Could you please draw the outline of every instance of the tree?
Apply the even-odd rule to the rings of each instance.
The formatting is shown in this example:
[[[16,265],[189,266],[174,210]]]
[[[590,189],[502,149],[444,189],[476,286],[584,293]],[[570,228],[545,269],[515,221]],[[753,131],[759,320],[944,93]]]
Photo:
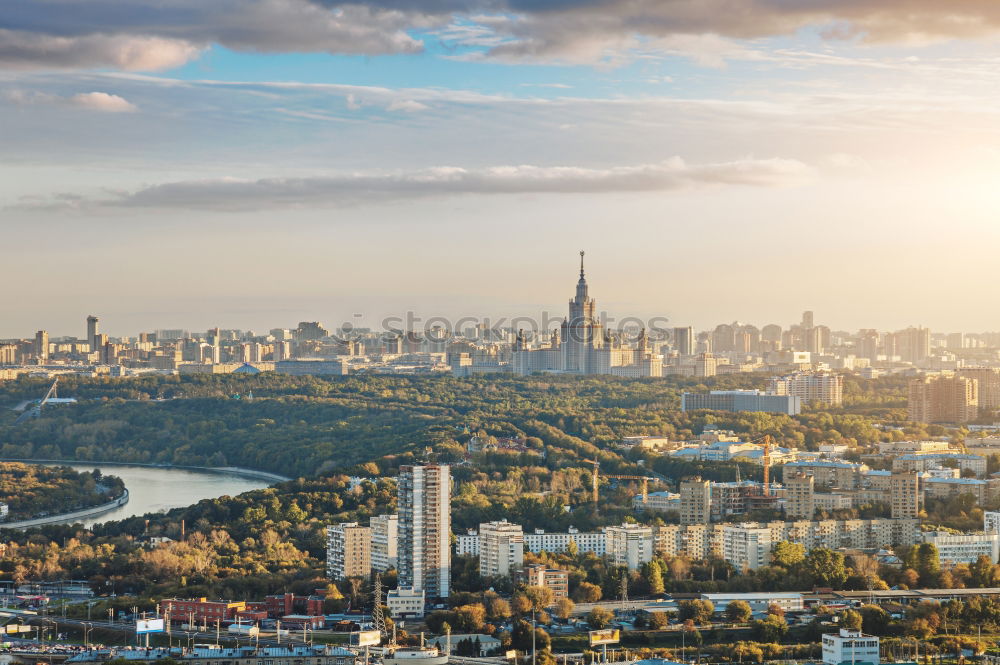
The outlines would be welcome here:
[[[455,627],[462,631],[471,632],[478,632],[483,626],[485,621],[486,609],[482,604],[477,603],[460,606],[454,609],[455,621]]]
[[[552,605],[554,601],[553,591],[550,587],[544,586],[529,586],[525,588],[524,593],[531,603],[531,609],[537,612]]]
[[[665,628],[669,625],[669,618],[666,612],[651,612],[648,617],[648,624],[651,629],[657,630],[661,630]]]
[[[651,594],[658,595],[664,593],[665,587],[661,567],[655,558],[647,564],[646,578],[649,586],[649,590]]]
[[[501,620],[509,618],[512,613],[510,603],[506,600],[497,596],[491,596],[487,602],[487,616],[492,620]]]
[[[573,593],[573,600],[578,603],[593,603],[599,601],[602,596],[602,589],[597,585],[585,581],[580,583]]]
[[[726,605],[725,616],[730,623],[744,623],[750,620],[752,614],[752,610],[750,606],[746,601],[740,600],[733,600]]]
[[[586,616],[586,620],[589,626],[594,629],[602,629],[607,627],[614,618],[614,614],[610,611],[601,607],[594,607]]]
[[[924,586],[930,586],[936,581],[935,579],[940,571],[940,563],[938,549],[933,543],[922,543],[916,546],[916,563],[915,568],[920,577],[920,584]]]
[[[844,557],[841,553],[825,548],[817,548],[810,551],[798,566],[811,585],[815,587],[827,587],[838,589],[847,581],[847,574]]]
[[[532,648],[532,628],[531,623],[519,618],[514,624],[511,634],[511,643],[512,647],[523,652],[530,652]],[[535,639],[535,648],[539,651],[543,651],[549,648],[551,641],[549,635],[544,630],[536,628],[534,631]]]
[[[739,641],[730,650],[730,659],[742,662],[754,662],[759,663],[763,662],[763,652],[761,648],[755,644]]]
[[[839,624],[845,629],[855,631],[860,631],[862,628],[863,619],[861,614],[854,610],[848,609],[839,614]]]
[[[714,612],[714,606],[710,601],[702,599],[695,599],[691,600],[683,600],[678,603],[678,620],[685,621],[689,620],[699,624],[705,624],[710,623]]]
[[[756,641],[761,642],[779,642],[788,630],[788,625],[784,618],[776,615],[768,615],[764,620],[756,620],[751,623],[752,632]]]
[[[980,555],[977,559],[969,568],[970,575],[969,579],[971,586],[980,588],[992,586],[993,576],[993,563],[988,555]]]
[[[569,598],[560,598],[555,605],[555,616],[564,621],[569,619],[572,615],[575,605]]]
[[[781,541],[774,545],[772,552],[772,557],[771,561],[773,565],[781,566],[786,568],[790,568],[799,563],[805,558],[806,554],[804,545],[800,543],[794,543],[786,541]]]

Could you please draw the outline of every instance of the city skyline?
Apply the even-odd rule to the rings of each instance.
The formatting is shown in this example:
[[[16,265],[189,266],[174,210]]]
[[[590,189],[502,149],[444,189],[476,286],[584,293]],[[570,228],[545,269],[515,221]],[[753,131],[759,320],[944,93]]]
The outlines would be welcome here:
[[[712,2],[550,3],[413,0],[405,3],[357,2],[336,7],[313,0],[227,0],[216,5],[174,0],[175,13],[150,0],[98,2],[86,13],[65,0],[8,4],[0,10],[0,125],[0,209],[7,276],[24,276],[23,287],[8,289],[0,337],[40,328],[61,330],[89,311],[101,312],[114,332],[162,326],[259,328],[277,320],[336,319],[362,311],[372,320],[404,310],[451,317],[473,311],[494,316],[561,308],[564,254],[587,246],[608,312],[667,316],[677,324],[707,327],[719,319],[788,322],[802,309],[814,309],[842,328],[925,325],[935,329],[1000,329],[966,302],[990,297],[984,281],[933,267],[956,255],[970,266],[990,264],[998,232],[996,94],[998,11],[983,2],[944,7],[918,1],[789,4],[754,0],[737,19]]]

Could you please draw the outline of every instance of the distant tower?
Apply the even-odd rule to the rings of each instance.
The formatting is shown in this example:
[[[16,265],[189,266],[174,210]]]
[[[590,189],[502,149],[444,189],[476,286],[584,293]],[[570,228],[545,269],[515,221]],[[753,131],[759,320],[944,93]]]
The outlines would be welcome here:
[[[562,325],[563,369],[568,372],[586,374],[592,372],[593,356],[592,351],[603,346],[602,324],[596,318],[596,301],[589,296],[584,269],[584,252],[580,251],[580,276],[577,285],[575,298],[569,301],[569,315]]]
[[[97,336],[99,333],[99,318],[93,315],[87,316],[87,341],[90,346],[91,352],[96,351],[97,340]]]

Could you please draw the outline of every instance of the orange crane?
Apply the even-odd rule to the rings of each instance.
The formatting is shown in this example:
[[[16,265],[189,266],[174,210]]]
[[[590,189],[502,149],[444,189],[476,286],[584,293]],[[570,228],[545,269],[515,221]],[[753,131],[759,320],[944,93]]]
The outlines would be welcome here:
[[[646,504],[648,499],[648,484],[650,480],[654,480],[656,479],[644,476],[630,475],[613,475],[605,474],[604,477],[609,478],[627,480],[638,480],[641,484],[641,492],[643,504]]]
[[[604,474],[604,478],[611,478],[623,480],[638,480],[641,484],[641,492],[643,499],[643,505],[648,501],[648,482],[656,479],[644,476],[617,474]],[[593,465],[591,474],[592,494],[592,501],[596,506],[598,502],[598,492],[600,472],[599,469],[599,462],[584,458],[583,462]]]

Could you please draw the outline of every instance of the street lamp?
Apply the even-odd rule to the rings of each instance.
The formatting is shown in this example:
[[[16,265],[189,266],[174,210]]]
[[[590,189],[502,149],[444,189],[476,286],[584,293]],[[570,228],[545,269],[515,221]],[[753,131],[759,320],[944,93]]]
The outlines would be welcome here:
[[[92,623],[88,622],[80,622],[84,626],[85,648],[89,648],[89,633],[93,627]]]

